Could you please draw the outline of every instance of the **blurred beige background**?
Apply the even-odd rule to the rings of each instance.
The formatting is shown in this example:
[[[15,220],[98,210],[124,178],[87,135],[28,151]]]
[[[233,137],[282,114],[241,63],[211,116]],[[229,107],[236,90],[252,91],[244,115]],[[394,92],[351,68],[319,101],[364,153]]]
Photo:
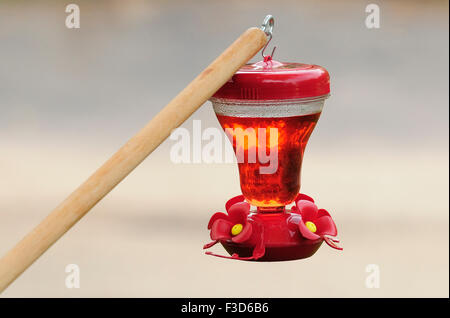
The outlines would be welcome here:
[[[213,165],[204,164],[176,165],[169,160],[171,141],[167,141],[58,242],[4,293],[2,297],[79,297],[83,296],[168,297],[449,297],[449,290],[448,67],[448,1],[372,1],[381,7],[381,29],[369,30],[364,25],[366,1],[77,1],[81,11],[81,29],[72,31],[65,27],[65,1],[0,1],[0,255],[9,249],[114,152],[247,27],[259,25],[268,12],[276,17],[273,44],[278,47],[274,59],[320,64],[330,71],[332,78],[332,95],[310,140],[303,165],[302,191],[315,197],[319,205],[332,212],[345,251],[339,252],[324,246],[311,259],[280,263],[252,263],[228,261],[203,255],[202,246],[209,238],[206,223],[213,212],[221,210],[227,198],[240,193],[237,168],[233,164]],[[219,127],[209,102],[183,125],[191,130],[193,119],[201,119],[203,127]],[[65,288],[65,265],[77,263],[81,270],[81,289]],[[376,264],[380,267],[381,288],[371,290],[365,287],[367,264]]]

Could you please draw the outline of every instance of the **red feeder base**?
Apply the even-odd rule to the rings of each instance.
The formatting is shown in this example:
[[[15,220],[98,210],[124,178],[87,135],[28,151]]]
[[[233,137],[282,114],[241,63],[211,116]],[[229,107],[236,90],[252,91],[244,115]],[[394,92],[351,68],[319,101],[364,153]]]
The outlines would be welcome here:
[[[310,197],[303,195],[299,195],[299,200],[310,200],[309,208],[314,209],[302,215],[302,211],[299,210],[297,205],[286,211],[280,212],[250,212],[250,206],[244,202],[243,196],[236,197],[228,201],[226,205],[228,215],[220,212],[213,215],[208,226],[211,231],[212,242],[204,246],[205,249],[210,247],[219,242],[231,256],[221,256],[207,251],[207,254],[225,258],[253,261],[284,261],[302,259],[314,255],[324,241],[333,248],[342,249],[335,244],[339,241],[327,235],[318,235],[306,232],[305,222],[313,224],[315,233],[320,233],[318,226],[323,225],[325,219],[319,220],[322,216],[331,221],[328,212],[321,210],[314,211],[315,205]],[[329,233],[336,235],[334,223],[333,222]],[[315,212],[317,220],[315,225],[314,219],[310,218]],[[305,221],[306,216],[311,221]]]
[[[248,259],[248,261],[274,262],[277,261],[286,261],[302,259],[307,258],[315,254],[321,245],[322,241],[319,242],[307,243],[303,245],[285,246],[276,246],[270,247],[266,246],[266,250],[265,254],[262,258],[256,259]],[[249,247],[241,246],[237,244],[229,243],[221,243],[222,245],[229,254],[232,255],[236,253],[242,257],[251,257],[253,251],[253,247]]]
[[[300,220],[300,215],[288,212],[281,213],[257,213],[249,215],[249,219],[253,219],[262,225],[264,230],[264,240],[265,252],[263,257],[257,259],[257,261],[284,261],[301,259],[311,257],[319,248],[323,241],[322,239],[314,240],[308,240],[298,235],[298,223]],[[230,255],[237,254],[241,257],[251,257],[253,253],[254,247],[226,241],[220,242]]]

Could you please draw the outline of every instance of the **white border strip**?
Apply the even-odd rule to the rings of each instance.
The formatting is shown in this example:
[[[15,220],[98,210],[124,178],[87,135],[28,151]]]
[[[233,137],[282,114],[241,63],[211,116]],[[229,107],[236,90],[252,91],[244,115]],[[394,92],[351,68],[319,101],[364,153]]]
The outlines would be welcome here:
[[[218,100],[211,100],[215,113],[218,115],[237,117],[257,117],[272,118],[300,116],[318,113],[322,111],[324,103],[324,99],[309,102],[285,103],[279,101],[273,102],[268,101],[264,106],[262,103],[252,104],[247,104],[241,103],[235,104],[218,102]]]

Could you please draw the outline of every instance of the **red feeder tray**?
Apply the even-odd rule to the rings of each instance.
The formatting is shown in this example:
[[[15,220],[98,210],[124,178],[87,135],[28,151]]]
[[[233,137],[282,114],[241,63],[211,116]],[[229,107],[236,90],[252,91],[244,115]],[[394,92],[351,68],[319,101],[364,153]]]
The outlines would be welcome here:
[[[339,241],[334,238],[337,234],[337,229],[330,215],[326,210],[318,209],[311,197],[299,193],[296,199],[296,204],[288,211],[273,213],[250,212],[250,206],[241,195],[231,199],[226,203],[227,214],[219,212],[213,215],[208,225],[211,233],[212,242],[204,246],[205,250],[219,242],[231,256],[218,255],[208,251],[207,254],[219,257],[241,260],[256,261],[282,261],[302,259],[314,255],[324,241],[330,246],[336,249],[343,249],[336,245]]]

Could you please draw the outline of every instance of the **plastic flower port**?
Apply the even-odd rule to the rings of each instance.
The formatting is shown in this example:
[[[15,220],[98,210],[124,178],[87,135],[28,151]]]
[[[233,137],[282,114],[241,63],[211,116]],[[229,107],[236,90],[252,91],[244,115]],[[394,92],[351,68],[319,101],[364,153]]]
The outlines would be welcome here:
[[[231,206],[228,211],[228,215],[220,212],[214,214],[211,218],[207,228],[211,230],[211,238],[213,241],[224,240],[231,240],[236,243],[241,243],[247,241],[250,237],[252,233],[252,224],[248,222],[247,217],[250,210],[250,205],[246,202],[240,202]]]
[[[321,238],[331,247],[342,251],[342,248],[336,245],[340,241],[335,238],[337,234],[337,229],[335,224],[329,213],[324,209],[319,209],[312,199],[305,195],[299,195],[297,198],[295,207],[291,211],[301,215],[301,220],[298,224],[299,231],[304,238],[311,240],[316,240]]]
[[[215,213],[211,218],[208,224],[208,229],[210,229],[210,236],[213,241],[203,246],[204,249],[210,248],[219,242],[230,242],[238,244],[245,244],[254,246],[253,255],[250,257],[240,257],[236,254],[234,254],[230,257],[215,254],[211,252],[206,252],[206,254],[219,257],[246,260],[257,259],[263,256],[265,251],[263,241],[263,237],[261,229],[256,223],[249,220],[248,217],[250,210],[250,206],[247,202],[243,202],[243,196],[238,196],[229,201],[226,206],[227,214],[220,212]]]

